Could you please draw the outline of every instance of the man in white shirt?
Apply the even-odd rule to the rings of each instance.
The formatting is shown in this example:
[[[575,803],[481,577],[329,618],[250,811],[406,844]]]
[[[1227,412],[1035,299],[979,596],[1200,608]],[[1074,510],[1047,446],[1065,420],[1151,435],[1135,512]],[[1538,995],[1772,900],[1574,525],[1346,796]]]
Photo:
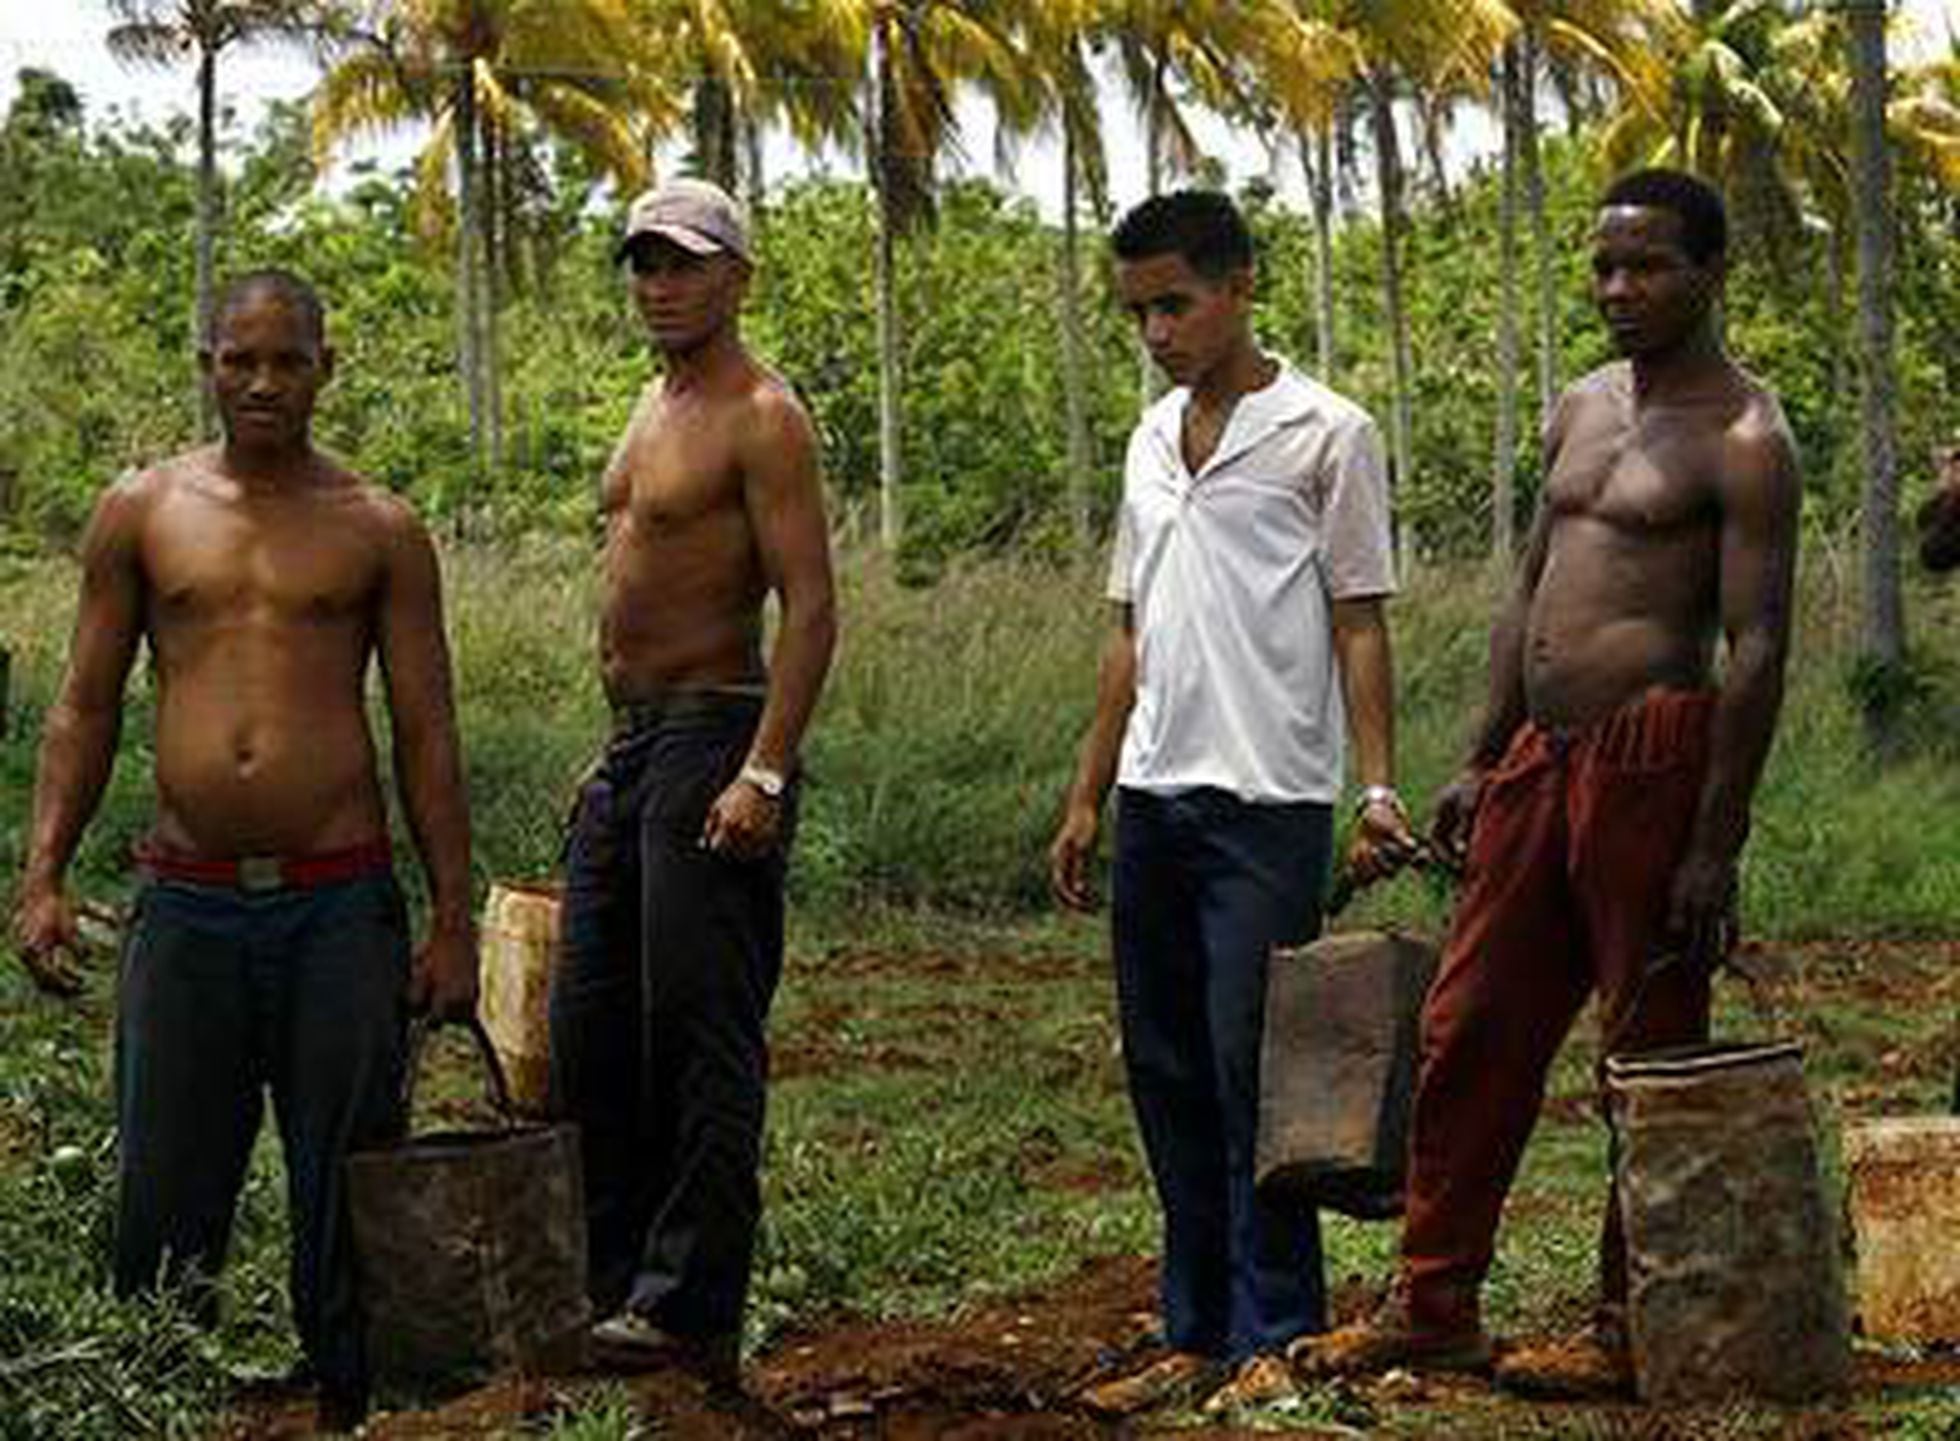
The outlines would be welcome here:
[[[1125,216],[1113,235],[1118,291],[1154,360],[1177,386],[1146,413],[1131,437],[1107,594],[1117,613],[1099,665],[1096,707],[1049,859],[1057,899],[1080,911],[1095,906],[1087,878],[1108,789],[1118,786],[1111,928],[1130,1091],[1166,1221],[1161,1295],[1166,1355],[1140,1373],[1096,1388],[1085,1399],[1104,1411],[1131,1412],[1195,1394],[1239,1367],[1327,1326],[1317,1218],[1311,1209],[1254,1194],[1259,1047],[1269,951],[1317,932],[1349,732],[1362,788],[1349,863],[1363,880],[1395,866],[1416,844],[1393,783],[1392,671],[1383,600],[1394,590],[1387,480],[1378,430],[1363,410],[1259,348],[1252,332],[1253,247],[1243,219],[1223,195],[1190,191],[1152,198]]]

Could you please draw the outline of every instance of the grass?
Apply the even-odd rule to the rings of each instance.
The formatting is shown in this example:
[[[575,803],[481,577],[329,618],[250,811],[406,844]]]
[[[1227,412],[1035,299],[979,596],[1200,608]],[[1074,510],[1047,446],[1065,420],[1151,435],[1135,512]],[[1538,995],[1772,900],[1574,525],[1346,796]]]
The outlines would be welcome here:
[[[776,1057],[751,1345],[830,1315],[930,1315],[1058,1278],[1090,1254],[1154,1250],[1157,1223],[1121,1084],[1102,927],[1057,919],[1043,908],[1043,852],[1090,698],[1103,617],[1097,572],[1000,563],[953,570],[931,589],[907,588],[878,563],[852,556],[843,568],[844,646],[810,749],[811,781],[796,871],[792,955],[775,1017]],[[142,1425],[161,1434],[198,1435],[235,1369],[278,1370],[294,1356],[284,1307],[282,1185],[269,1142],[254,1162],[227,1281],[227,1320],[214,1335],[197,1333],[166,1303],[118,1304],[103,1295],[113,1147],[107,1095],[109,983],[99,964],[83,1005],[63,1008],[34,998],[15,967],[0,973],[0,1438],[101,1436]],[[1951,1073],[1944,1063],[1898,1069],[1897,1056],[1944,1055],[1944,1015],[1857,986],[1884,954],[1850,948],[1852,938],[1951,935],[1960,894],[1960,824],[1952,721],[1956,600],[1930,588],[1912,595],[1922,679],[1906,758],[1882,770],[1865,757],[1846,681],[1851,627],[1847,588],[1821,564],[1805,577],[1801,643],[1746,871],[1746,929],[1776,946],[1834,937],[1847,947],[1804,954],[1829,999],[1795,1017],[1812,1042],[1811,1079],[1826,1118],[1873,1109],[1937,1109]],[[448,605],[483,882],[549,871],[570,784],[604,733],[592,670],[590,558],[560,543],[451,554]],[[1583,1028],[1552,1077],[1553,1099],[1513,1196],[1488,1299],[1497,1328],[1546,1331],[1585,1312],[1603,1181],[1603,1138],[1589,1115],[1591,1044]],[[1492,581],[1476,571],[1420,571],[1395,609],[1405,789],[1425,796],[1448,775],[1479,706]],[[0,560],[0,642],[14,650],[14,726],[0,748],[0,903],[19,870],[39,713],[56,686],[72,613],[73,570],[61,561]],[[121,857],[148,820],[147,723],[139,680],[115,780],[75,867],[80,891],[114,901],[127,886]],[[1384,1412],[1330,1390],[1257,1423],[1374,1425],[1386,1434],[1441,1434],[1421,1406]],[[1394,1228],[1329,1221],[1329,1278],[1371,1284],[1389,1267]],[[1447,898],[1414,880],[1364,900],[1351,920],[1439,930]],[[1960,1401],[1928,1395],[1861,1418],[1875,1434],[1927,1438],[1960,1430]],[[559,1436],[620,1436],[632,1428],[620,1396],[600,1394],[557,1421]],[[1697,1435],[1780,1435],[1776,1412],[1712,1416]],[[1556,1433],[1504,1412],[1488,1434],[1589,1434],[1586,1419]],[[1758,1024],[1727,994],[1723,1024],[1733,1032]],[[441,1082],[454,1095],[468,1087],[452,1064]]]

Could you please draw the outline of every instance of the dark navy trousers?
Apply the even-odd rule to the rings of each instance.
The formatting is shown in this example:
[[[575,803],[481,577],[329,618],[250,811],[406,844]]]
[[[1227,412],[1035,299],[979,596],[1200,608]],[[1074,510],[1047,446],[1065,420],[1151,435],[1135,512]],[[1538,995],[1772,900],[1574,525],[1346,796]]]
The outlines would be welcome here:
[[[760,698],[698,696],[617,733],[579,798],[566,853],[561,960],[553,986],[551,1025],[555,1105],[582,1129],[592,1298],[602,1316],[628,1307],[676,1334],[710,1340],[740,1331],[760,1211],[759,1169],[767,1073],[766,1020],[782,967],[786,855],[794,814],[794,785],[785,798],[784,846],[761,860],[733,860],[704,851],[699,840],[708,807],[739,771],[760,713]]]
[[[164,1280],[184,1286],[195,1310],[214,1316],[213,1282],[225,1259],[236,1205],[269,1091],[283,1148],[291,1235],[290,1283],[293,1312],[304,1350],[324,1390],[346,1398],[366,1395],[367,1384],[342,1162],[348,1153],[398,1138],[410,947],[404,903],[393,877],[385,872],[313,888],[252,892],[172,881],[155,881],[140,891],[122,956],[116,1050],[119,1177],[114,1267],[117,1290],[125,1295]]]
[[[1259,1196],[1253,1185],[1266,976],[1271,947],[1310,940],[1318,931],[1331,845],[1331,809],[1321,804],[1252,804],[1212,788],[1163,795],[1122,787],[1116,808],[1112,924],[1121,1029],[1130,1093],[1165,1220],[1161,1297],[1166,1342],[1174,1348],[1237,1360],[1326,1327],[1318,1216],[1312,1209]]]

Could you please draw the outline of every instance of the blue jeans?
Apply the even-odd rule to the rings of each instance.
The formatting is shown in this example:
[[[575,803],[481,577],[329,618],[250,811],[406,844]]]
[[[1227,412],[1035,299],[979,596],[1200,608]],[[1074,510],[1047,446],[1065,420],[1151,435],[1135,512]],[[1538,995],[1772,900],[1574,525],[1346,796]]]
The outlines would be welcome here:
[[[1124,788],[1117,801],[1112,909],[1113,943],[1123,1043],[1131,1097],[1164,1215],[1161,1297],[1166,1342],[1174,1348],[1237,1360],[1326,1327],[1318,1216],[1312,1209],[1263,1197],[1254,1188],[1260,1053],[1270,948],[1311,939],[1318,931],[1331,845],[1331,810],[1320,804],[1252,805],[1216,789],[1161,795]]]
[[[224,1261],[237,1200],[270,1091],[283,1149],[291,1239],[290,1283],[293,1312],[303,1346],[324,1390],[345,1398],[365,1397],[367,1384],[342,1162],[347,1153],[399,1137],[410,946],[404,904],[392,874],[381,873],[313,888],[253,892],[172,881],[153,881],[139,893],[121,964],[116,1060],[119,1166],[114,1280],[124,1295],[164,1280],[185,1286],[194,1308],[210,1318],[215,1300],[211,1284]]]
[[[698,844],[707,809],[739,771],[759,716],[761,699],[696,697],[616,733],[579,799],[565,858],[561,958],[550,1001],[554,1105],[580,1127],[588,1225],[589,1291],[601,1316],[627,1307],[679,1335],[718,1340],[740,1331],[760,1211],[759,1162],[765,1113],[766,1021],[783,962],[786,855],[795,814],[794,786],[785,796],[783,844],[774,854],[750,861],[710,854]]]

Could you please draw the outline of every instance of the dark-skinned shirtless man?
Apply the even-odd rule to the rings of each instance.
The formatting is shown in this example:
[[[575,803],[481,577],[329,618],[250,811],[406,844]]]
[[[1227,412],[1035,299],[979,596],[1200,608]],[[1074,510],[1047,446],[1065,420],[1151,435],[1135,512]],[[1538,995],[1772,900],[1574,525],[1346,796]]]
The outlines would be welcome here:
[[[1604,196],[1593,237],[1593,293],[1624,360],[1591,373],[1565,392],[1548,423],[1546,491],[1513,592],[1492,634],[1490,701],[1466,768],[1439,801],[1437,841],[1467,856],[1467,874],[1438,978],[1425,1006],[1400,1275],[1375,1317],[1300,1348],[1295,1359],[1320,1372],[1388,1367],[1479,1368],[1491,1361],[1477,1306],[1504,1200],[1537,1113],[1548,1068],[1587,994],[1598,991],[1603,1051],[1645,1049],[1707,1038],[1710,973],[1732,941],[1738,858],[1779,710],[1789,630],[1800,486],[1791,438],[1775,396],[1725,356],[1714,315],[1725,273],[1726,226],[1719,196],[1696,179],[1651,170],[1620,180]],[[1600,1260],[1601,1301],[1593,1323],[1572,1339],[1511,1353],[1498,1367],[1499,1382],[1545,1395],[1627,1391],[1632,1378],[1624,1321],[1625,1246],[1609,1196]]]
[[[144,875],[121,961],[116,1073],[120,1168],[114,1276],[121,1292],[181,1279],[206,1309],[269,1088],[290,1178],[292,1308],[329,1428],[358,1422],[367,1398],[340,1162],[349,1151],[395,1135],[406,1011],[465,1013],[474,1005],[477,961],[468,918],[469,841],[435,555],[423,526],[400,500],[365,483],[311,444],[313,404],[333,369],[318,297],[297,277],[271,270],[242,277],[221,297],[200,359],[225,439],[118,481],[98,501],[83,544],[80,602],[68,673],[46,726],[15,932],[20,955],[45,989],[72,989],[76,923],[63,876],[108,780],[117,748],[124,686],[140,644],[149,646],[155,690],[155,825],[136,857]],[[427,940],[411,960],[406,912],[390,866],[386,809],[363,697],[367,667],[377,657],[384,677],[401,799],[430,884],[433,916]]]
[[[580,792],[566,853],[562,956],[552,998],[553,1078],[559,1108],[582,1127],[596,1354],[618,1366],[680,1364],[732,1383],[760,1205],[758,1177],[766,1082],[765,1021],[783,961],[783,884],[796,802],[798,749],[827,671],[835,637],[834,601],[814,427],[788,386],[747,353],[737,323],[752,264],[748,228],[734,201],[705,181],[676,180],[635,200],[619,250],[631,296],[665,368],[642,396],[602,480],[603,548],[599,662],[613,721],[611,739]],[[780,617],[766,671],[762,660],[763,606],[773,592]]]

